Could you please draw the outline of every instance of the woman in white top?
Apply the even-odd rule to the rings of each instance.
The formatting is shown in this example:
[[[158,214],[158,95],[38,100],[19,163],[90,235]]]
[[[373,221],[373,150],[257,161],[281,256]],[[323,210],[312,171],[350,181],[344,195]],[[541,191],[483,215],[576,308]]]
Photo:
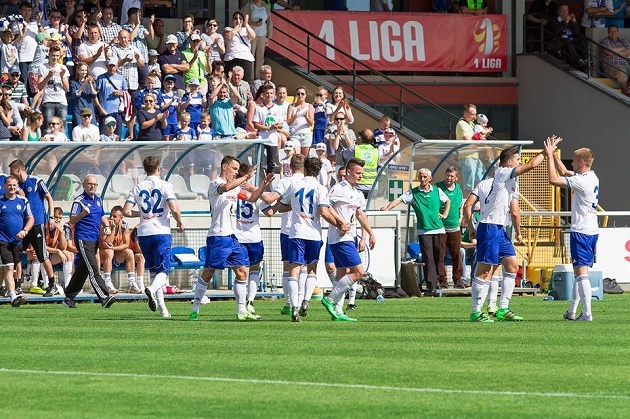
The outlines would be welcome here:
[[[354,118],[348,101],[345,96],[345,93],[341,87],[336,87],[332,93],[332,100],[331,102],[335,110],[332,114],[330,114],[328,123],[330,127],[335,121],[335,115],[340,112],[344,114],[346,118],[345,124],[350,125],[354,123]]]
[[[295,92],[294,102],[288,110],[287,122],[290,128],[290,138],[295,142],[299,142],[301,147],[295,153],[300,153],[305,156],[308,156],[312,142],[312,132],[311,127],[314,122],[314,108],[312,104],[306,102],[307,89],[303,86],[298,86]]]
[[[251,41],[251,51],[255,58],[254,72],[257,72],[264,63],[265,48],[272,34],[273,27],[271,14],[266,2],[262,0],[251,0],[241,10],[242,14],[250,16],[249,22],[256,34],[256,38]]]
[[[225,41],[222,35],[218,31],[218,23],[215,19],[211,19],[206,22],[205,26],[206,32],[202,33],[201,36],[203,43],[201,47],[205,51],[208,58],[208,64],[207,68],[211,68],[212,61],[222,61],[222,58],[226,51]]]
[[[238,11],[233,14],[233,28],[229,27],[225,28],[224,34],[226,42],[226,51],[224,56],[225,68],[225,72],[228,73],[236,66],[242,67],[245,71],[245,79],[252,82],[254,75],[253,71],[255,59],[251,52],[251,43],[256,37],[255,32],[248,23],[249,15],[245,16]]]

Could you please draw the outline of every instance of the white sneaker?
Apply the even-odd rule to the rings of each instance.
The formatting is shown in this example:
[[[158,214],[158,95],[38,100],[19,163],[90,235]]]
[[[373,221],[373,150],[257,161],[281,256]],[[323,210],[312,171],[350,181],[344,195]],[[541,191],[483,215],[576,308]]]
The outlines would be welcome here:
[[[247,302],[246,309],[250,314],[256,314],[256,312],[252,303],[251,302]]]
[[[141,294],[143,293],[142,289],[141,289],[134,283],[135,284],[131,284],[129,288],[128,293],[133,294]]]
[[[590,316],[585,316],[584,314],[580,314],[580,316],[579,317],[575,319],[575,321],[590,322],[594,321],[593,320],[592,315]]]
[[[208,304],[210,303],[210,299],[205,295],[204,295],[200,302],[200,304]]]
[[[109,294],[117,294],[118,292],[118,290],[113,286],[113,282],[112,284],[111,282],[106,284],[106,288]]]
[[[158,306],[160,313],[163,318],[168,318],[172,317],[170,313],[166,307],[164,307]]]

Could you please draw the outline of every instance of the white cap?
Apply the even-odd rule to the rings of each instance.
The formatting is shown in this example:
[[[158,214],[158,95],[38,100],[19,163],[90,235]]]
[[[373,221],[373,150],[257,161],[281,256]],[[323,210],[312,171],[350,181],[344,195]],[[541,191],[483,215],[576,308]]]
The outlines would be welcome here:
[[[318,143],[315,147],[315,150],[318,151],[326,151],[327,147],[326,148],[326,144],[322,143]]]
[[[166,44],[168,44],[173,43],[178,44],[178,40],[176,36],[172,34],[171,34],[166,37]]]
[[[199,80],[196,78],[191,78],[188,82],[189,85],[195,85],[199,86],[200,84]]]
[[[197,40],[201,40],[201,38],[199,34],[198,33],[194,33],[190,36],[190,40],[193,41]]]
[[[489,120],[488,121],[488,117],[484,114],[478,114],[477,117],[477,123],[481,125],[483,124],[487,124]]]
[[[115,117],[109,116],[105,118],[104,123],[106,125],[110,123],[116,123],[116,119],[114,118]]]
[[[292,150],[294,149],[294,145],[292,141],[288,141],[284,146],[284,150]]]

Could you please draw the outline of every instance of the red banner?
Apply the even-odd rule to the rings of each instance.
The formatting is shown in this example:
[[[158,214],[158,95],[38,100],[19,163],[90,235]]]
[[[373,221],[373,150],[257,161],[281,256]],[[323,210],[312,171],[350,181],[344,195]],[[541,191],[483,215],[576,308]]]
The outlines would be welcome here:
[[[508,42],[507,19],[505,15],[414,14],[400,13],[331,12],[285,11],[279,13],[289,21],[274,17],[274,31],[270,48],[306,68],[307,56],[312,70],[324,69],[329,71],[352,70],[353,63],[351,59],[317,39],[321,38],[352,57],[379,71],[432,71],[501,72],[507,69],[507,46]],[[306,31],[311,32],[314,36],[308,36]],[[361,71],[361,65],[355,69]]]

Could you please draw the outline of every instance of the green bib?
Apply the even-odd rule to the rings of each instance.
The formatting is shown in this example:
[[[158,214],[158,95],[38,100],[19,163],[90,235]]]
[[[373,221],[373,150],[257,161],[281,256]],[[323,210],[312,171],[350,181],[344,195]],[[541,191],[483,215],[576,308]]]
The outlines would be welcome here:
[[[411,204],[417,218],[417,228],[420,230],[436,230],[444,227],[442,220],[438,216],[439,214],[441,203],[439,195],[439,191],[437,187],[432,187],[430,191],[425,191],[416,186],[412,191],[413,200]]]
[[[454,184],[455,188],[451,191],[447,188],[443,181],[439,181],[436,185],[450,200],[450,209],[446,219],[443,220],[444,227],[448,229],[454,229],[460,226],[460,210],[463,200],[463,196],[461,188],[457,183]],[[443,204],[440,209],[441,211],[444,208]]]
[[[355,145],[354,152],[354,156],[365,161],[363,176],[359,183],[363,185],[373,185],[376,179],[379,160],[378,150],[371,145],[366,144]]]

